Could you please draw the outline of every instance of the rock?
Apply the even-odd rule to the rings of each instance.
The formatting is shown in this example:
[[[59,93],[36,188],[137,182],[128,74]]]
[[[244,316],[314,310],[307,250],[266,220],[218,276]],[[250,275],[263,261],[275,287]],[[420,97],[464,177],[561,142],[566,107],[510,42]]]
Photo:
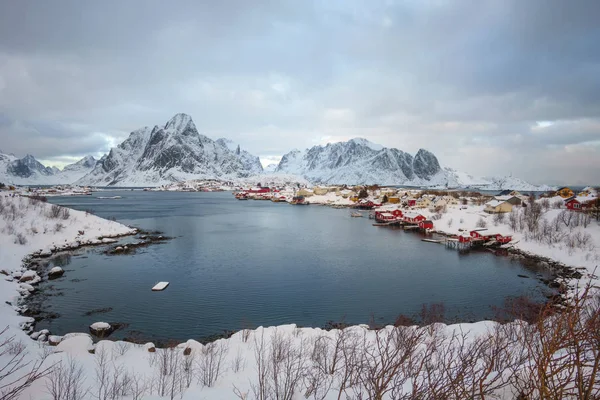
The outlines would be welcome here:
[[[95,354],[95,347],[94,345],[90,345],[92,346],[88,347],[88,353],[93,354]]]
[[[183,352],[183,355],[186,356],[190,355],[192,351],[193,350],[189,347],[186,347]]]
[[[8,276],[9,274],[6,270],[2,269],[4,270],[0,270],[0,274]]]
[[[56,346],[64,339],[60,336],[54,335],[52,335],[48,337],[48,344],[52,346]]]
[[[152,353],[156,352],[156,348],[154,344],[150,342],[144,345],[144,347],[148,352]]]
[[[115,248],[114,251],[117,252],[123,251],[123,247],[119,246]]]
[[[91,334],[99,338],[104,338],[109,336],[114,330],[114,329],[109,323],[103,322],[97,322],[89,326]]]
[[[44,329],[40,331],[40,334],[45,335],[49,335],[50,333],[51,332],[47,329]]]
[[[38,336],[37,341],[40,342],[46,342],[47,340],[47,336],[44,334],[42,334]]]
[[[41,332],[33,332],[32,334],[31,332],[30,338],[34,340],[37,340],[41,334],[39,333]]]
[[[19,290],[20,292],[23,291],[31,292],[35,291],[35,289],[32,285],[25,283],[21,283],[19,286]]]
[[[41,251],[40,250],[39,255],[38,253],[39,257],[50,257],[52,255],[52,251],[49,249],[45,249]]]
[[[530,278],[528,276],[520,274],[516,275],[521,278]]]
[[[24,273],[23,273],[19,279],[20,282],[29,282],[38,281],[40,280],[39,277],[35,271],[34,271],[29,270]]]
[[[108,244],[115,243],[118,241],[115,239],[107,238],[103,238],[102,241],[103,244]]]
[[[52,268],[48,273],[48,278],[51,279],[55,279],[62,276],[64,274],[64,270],[60,267],[57,266],[57,267]]]
[[[14,280],[14,278],[10,276],[8,276],[4,279],[9,282],[15,281]]]

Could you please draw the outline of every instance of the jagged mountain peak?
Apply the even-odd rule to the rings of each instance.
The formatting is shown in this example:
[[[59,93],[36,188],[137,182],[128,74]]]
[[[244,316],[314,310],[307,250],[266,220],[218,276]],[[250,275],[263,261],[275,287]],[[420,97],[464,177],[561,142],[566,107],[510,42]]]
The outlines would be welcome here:
[[[230,149],[232,142],[225,139],[215,141],[199,133],[190,115],[180,113],[171,118],[166,124],[152,128],[143,128],[131,133],[127,139],[116,147],[111,149],[106,157],[98,161],[94,170],[80,180],[78,184],[133,186],[154,186],[189,179],[214,178],[239,178],[261,173],[262,167],[258,158],[241,149],[236,144],[234,150]]]
[[[196,127],[192,119],[188,114],[183,113],[179,113],[174,116],[165,124],[164,129],[166,131],[175,132],[173,133],[190,134],[197,133]]]
[[[359,137],[351,139],[348,141],[351,142],[361,146],[365,146],[371,148],[372,150],[379,151],[385,148],[384,147],[384,146],[374,143],[364,138]]]

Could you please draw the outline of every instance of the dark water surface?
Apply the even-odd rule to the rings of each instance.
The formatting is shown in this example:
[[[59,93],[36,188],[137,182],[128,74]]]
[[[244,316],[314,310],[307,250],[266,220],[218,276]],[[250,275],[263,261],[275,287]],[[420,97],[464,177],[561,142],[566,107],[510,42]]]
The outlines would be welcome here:
[[[423,242],[417,233],[376,227],[366,218],[350,218],[348,210],[316,206],[301,207],[262,201],[238,201],[229,193],[187,193],[115,191],[96,193],[92,196],[50,198],[51,202],[82,210],[93,210],[95,214],[148,230],[159,230],[175,239],[142,249],[133,255],[110,256],[102,254],[103,248],[93,248],[55,259],[52,264],[62,265],[67,273],[60,279],[41,284],[42,294],[36,298],[46,311],[60,314],[58,318],[40,322],[37,329],[48,328],[55,334],[86,330],[95,321],[122,322],[130,325],[112,335],[117,338],[138,335],[157,340],[199,338],[249,326],[295,323],[301,326],[322,326],[329,320],[368,324],[373,315],[377,322],[392,322],[399,313],[415,315],[424,303],[444,303],[447,316],[464,321],[491,318],[494,314],[490,306],[501,305],[507,296],[529,294],[541,299],[544,288],[536,278],[536,272],[524,268],[521,264],[487,253],[460,254],[441,245]],[[157,281],[170,281],[170,286],[164,292],[151,292],[151,288]],[[86,316],[90,310],[112,308],[110,312]],[[122,199],[100,199],[96,197],[116,195]]]

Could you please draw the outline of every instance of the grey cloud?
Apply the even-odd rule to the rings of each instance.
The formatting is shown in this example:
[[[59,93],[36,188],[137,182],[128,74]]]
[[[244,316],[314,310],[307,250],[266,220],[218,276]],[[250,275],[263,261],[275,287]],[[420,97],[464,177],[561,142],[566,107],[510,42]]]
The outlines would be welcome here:
[[[212,137],[229,137],[253,153],[270,157],[327,140],[341,140],[359,136],[410,151],[425,147],[437,153],[443,164],[488,175],[497,172],[506,156],[538,182],[557,178],[557,158],[567,168],[580,168],[576,157],[588,158],[599,153],[595,142],[600,140],[600,52],[596,51],[600,38],[600,3],[593,0],[566,2],[559,0],[435,1],[371,2],[353,1],[307,2],[267,0],[251,2],[236,0],[206,3],[187,0],[174,4],[162,1],[51,2],[27,0],[0,3],[0,149],[50,159],[101,152],[139,126],[161,124],[177,112],[191,113],[200,131]],[[600,169],[600,161],[590,160],[586,179],[596,179],[593,169]],[[537,121],[560,121],[544,130],[531,130]],[[536,158],[522,157],[533,150]]]

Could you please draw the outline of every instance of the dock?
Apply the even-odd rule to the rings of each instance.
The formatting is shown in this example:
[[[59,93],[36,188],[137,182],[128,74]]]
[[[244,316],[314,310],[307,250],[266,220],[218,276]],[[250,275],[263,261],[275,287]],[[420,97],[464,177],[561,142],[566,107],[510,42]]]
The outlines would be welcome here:
[[[154,286],[152,287],[152,291],[163,291],[169,284],[169,282],[159,282]]]

